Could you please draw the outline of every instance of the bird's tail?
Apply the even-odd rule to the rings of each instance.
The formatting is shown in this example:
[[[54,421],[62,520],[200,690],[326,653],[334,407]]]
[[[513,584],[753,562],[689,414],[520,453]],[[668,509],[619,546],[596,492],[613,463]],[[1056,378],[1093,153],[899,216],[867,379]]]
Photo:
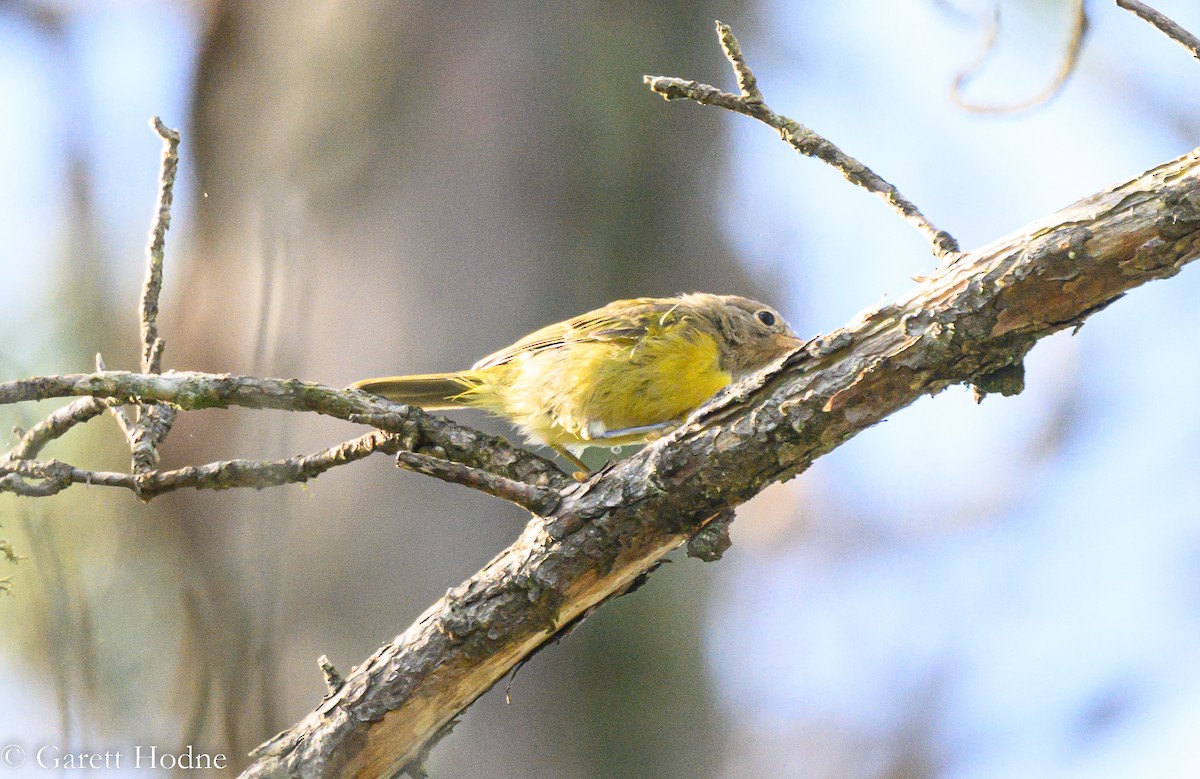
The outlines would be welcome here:
[[[456,373],[428,374],[374,378],[358,381],[347,388],[359,390],[401,403],[418,406],[427,410],[439,410],[464,407],[470,404],[467,398],[471,390],[479,384],[470,370]]]

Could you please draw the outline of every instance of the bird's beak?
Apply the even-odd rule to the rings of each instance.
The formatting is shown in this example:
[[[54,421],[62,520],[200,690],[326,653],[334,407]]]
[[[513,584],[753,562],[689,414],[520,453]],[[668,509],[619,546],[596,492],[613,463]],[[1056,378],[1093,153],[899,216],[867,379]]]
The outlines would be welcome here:
[[[789,353],[798,349],[803,346],[806,342],[802,339],[792,336],[780,334],[774,336],[781,353]]]

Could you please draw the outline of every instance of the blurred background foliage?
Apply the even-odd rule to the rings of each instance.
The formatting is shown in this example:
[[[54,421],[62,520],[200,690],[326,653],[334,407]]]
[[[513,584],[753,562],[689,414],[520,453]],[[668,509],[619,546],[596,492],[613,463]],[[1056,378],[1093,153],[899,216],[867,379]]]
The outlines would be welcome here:
[[[1200,66],[1138,19],[1097,1],[1079,68],[1055,102],[1019,116],[985,117],[958,110],[947,95],[954,74],[975,56],[990,6],[929,0],[735,3],[88,2],[24,0],[0,4],[0,279],[0,368],[4,377],[87,370],[97,350],[114,369],[137,364],[136,306],[160,147],[145,122],[154,113],[185,134],[162,317],[168,367],[301,378],[340,385],[365,376],[461,367],[536,327],[621,297],[698,289],[754,295],[782,308],[801,333],[829,330],[934,266],[922,239],[880,205],[745,118],[659,100],[640,83],[644,72],[731,84],[711,27],[714,17],[733,24],[771,106],[819,130],[888,178],[970,248],[1196,146]],[[1200,560],[1196,272],[1188,271],[1098,314],[1077,337],[1054,337],[1030,355],[1027,393],[975,406],[962,388],[917,404],[740,510],[732,549],[717,566],[679,559],[536,658],[511,683],[478,701],[428,763],[433,776],[856,777],[1189,776],[1199,769]],[[380,457],[287,489],[165,496],[145,507],[128,495],[77,488],[48,501],[0,500],[0,533],[25,560],[0,565],[15,594],[0,599],[0,742],[100,750],[150,744],[240,755],[311,710],[323,693],[318,654],[347,671],[517,536],[522,514],[489,498],[400,471]],[[162,450],[165,464],[298,454],[356,433],[329,420],[230,410],[185,415]],[[1056,69],[1071,20],[1066,2],[1006,0],[997,49],[967,93],[983,102],[1017,101],[1041,89]],[[96,420],[48,452],[97,467],[124,468],[127,454],[111,420]],[[1188,0],[1160,0],[1160,9],[1199,31],[1200,15]],[[51,403],[0,411],[5,428],[32,423]]]

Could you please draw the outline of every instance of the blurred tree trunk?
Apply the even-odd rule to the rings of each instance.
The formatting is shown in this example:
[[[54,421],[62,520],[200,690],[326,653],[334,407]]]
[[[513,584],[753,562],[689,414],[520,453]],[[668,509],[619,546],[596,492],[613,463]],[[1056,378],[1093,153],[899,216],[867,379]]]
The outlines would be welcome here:
[[[294,376],[340,385],[368,375],[458,368],[539,326],[621,297],[703,290],[756,293],[722,240],[716,197],[728,175],[722,150],[724,117],[688,107],[667,109],[640,84],[643,72],[681,72],[720,80],[722,63],[712,58],[712,10],[694,4],[375,3],[218,3],[203,54],[190,133],[200,197],[197,233],[180,300],[168,306],[169,365]],[[222,494],[186,496],[187,569],[204,572],[187,582],[195,608],[193,658],[211,678],[204,730],[240,753],[312,708],[323,690],[314,659],[324,651],[340,666],[357,662],[510,541],[522,524],[519,513],[461,490],[398,472],[382,461],[324,477],[307,496],[298,490],[243,496]],[[706,571],[689,561],[584,626],[517,676],[510,709],[496,693],[485,697],[433,758],[447,775],[598,776],[705,776],[715,760],[707,747],[716,726],[697,638]],[[251,423],[231,413],[220,431],[189,426],[174,436],[180,457],[288,454],[332,440],[333,425],[303,420],[303,429],[280,438],[277,417]],[[497,518],[485,528],[468,519],[483,509]],[[384,614],[370,607],[387,593],[396,607]]]

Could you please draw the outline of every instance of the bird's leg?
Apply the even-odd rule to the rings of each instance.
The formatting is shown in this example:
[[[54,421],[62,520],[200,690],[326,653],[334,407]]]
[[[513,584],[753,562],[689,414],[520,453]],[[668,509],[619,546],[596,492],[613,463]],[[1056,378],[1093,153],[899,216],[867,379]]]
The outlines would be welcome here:
[[[571,475],[578,481],[584,481],[590,474],[590,470],[584,462],[569,451],[564,447],[557,445],[549,444],[550,447],[563,458],[580,469]]]
[[[630,443],[648,443],[662,437],[680,425],[681,420],[670,420],[665,422],[619,429],[589,431],[593,434],[587,439],[589,443],[598,446],[611,448]],[[573,475],[576,479],[582,481],[592,473],[586,464],[564,447],[557,445],[549,446],[566,460],[579,468]]]
[[[637,443],[647,443],[658,439],[680,425],[680,420],[671,420],[649,425],[630,427],[621,429],[605,430],[597,435],[593,435],[588,441],[600,446],[606,446],[605,441],[613,441],[630,443],[629,439],[640,439],[632,442]]]

